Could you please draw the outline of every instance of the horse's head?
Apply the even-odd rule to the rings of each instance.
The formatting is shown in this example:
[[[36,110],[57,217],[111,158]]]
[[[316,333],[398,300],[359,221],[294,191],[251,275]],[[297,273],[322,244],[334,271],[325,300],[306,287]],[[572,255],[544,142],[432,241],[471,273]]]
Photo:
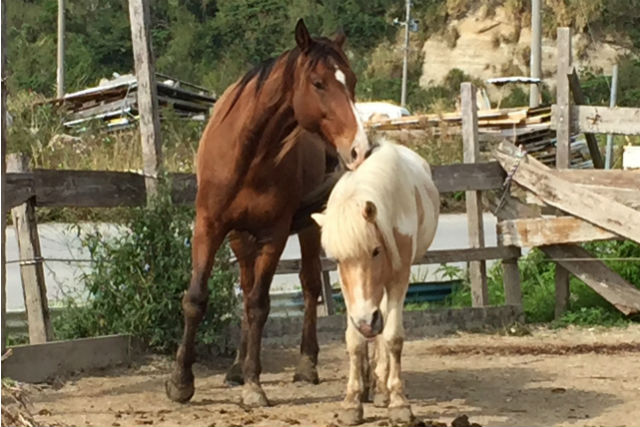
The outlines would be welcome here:
[[[322,214],[312,214],[313,219],[323,228],[322,243],[329,254],[337,260],[341,286],[347,308],[349,320],[361,334],[367,338],[372,338],[381,333],[384,327],[381,309],[385,292],[403,281],[398,276],[394,261],[394,250],[399,250],[395,247],[396,241],[390,242],[385,239],[378,222],[378,209],[372,201],[351,203],[333,212],[329,209]],[[356,217],[351,208],[357,207],[359,211]]]
[[[371,147],[361,121],[354,106],[356,78],[342,49],[346,37],[341,33],[333,39],[311,37],[302,19],[297,24],[295,31],[296,44],[300,52],[297,58],[293,84],[294,89],[292,103],[296,119],[301,126],[307,130],[318,134],[334,147],[349,169],[355,169],[361,164],[371,151]]]

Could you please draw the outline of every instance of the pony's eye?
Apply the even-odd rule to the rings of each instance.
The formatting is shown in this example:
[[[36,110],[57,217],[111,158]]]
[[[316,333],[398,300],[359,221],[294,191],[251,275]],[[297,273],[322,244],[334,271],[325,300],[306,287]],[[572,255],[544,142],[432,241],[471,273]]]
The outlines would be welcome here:
[[[375,257],[379,255],[380,251],[379,247],[377,247],[373,250],[372,257]]]
[[[325,87],[322,81],[318,80],[314,80],[312,83],[315,88],[320,90],[324,90],[325,88]]]

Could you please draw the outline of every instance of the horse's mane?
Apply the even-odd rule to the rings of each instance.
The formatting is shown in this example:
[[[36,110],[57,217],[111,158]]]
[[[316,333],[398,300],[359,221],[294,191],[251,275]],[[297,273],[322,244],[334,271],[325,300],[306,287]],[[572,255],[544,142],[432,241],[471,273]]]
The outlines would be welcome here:
[[[258,95],[266,82],[280,64],[284,62],[284,67],[281,81],[293,81],[293,76],[296,64],[301,54],[300,48],[296,47],[292,49],[284,52],[277,57],[273,57],[266,60],[251,69],[232,86],[233,94],[233,99],[229,105],[228,109],[224,112],[223,119],[231,112],[249,84],[255,79],[256,81],[254,96]],[[348,62],[343,52],[336,48],[329,38],[322,37],[314,38],[307,55],[309,59],[309,65],[313,68],[322,60],[326,65],[331,60],[335,61],[338,65],[348,66]]]
[[[378,241],[379,232],[390,255],[394,269],[400,266],[401,260],[393,229],[403,222],[405,213],[415,210],[414,186],[401,156],[400,147],[391,143],[383,142],[356,171],[346,173],[335,186],[328,200],[322,227],[322,245],[332,257],[343,259],[370,256]],[[376,218],[377,230],[362,214],[367,201],[374,202],[377,211]]]

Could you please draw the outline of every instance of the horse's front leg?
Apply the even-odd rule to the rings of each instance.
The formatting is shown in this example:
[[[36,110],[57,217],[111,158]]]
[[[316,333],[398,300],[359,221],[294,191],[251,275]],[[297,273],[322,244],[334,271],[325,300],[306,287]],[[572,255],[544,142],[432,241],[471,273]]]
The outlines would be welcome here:
[[[277,227],[258,237],[257,246],[257,253],[254,270],[255,279],[252,289],[244,295],[244,306],[247,323],[247,352],[243,367],[244,383],[242,398],[245,405],[254,407],[267,406],[269,403],[259,381],[261,370],[260,352],[263,329],[267,319],[270,307],[269,291],[272,279],[278,264],[279,259],[287,240],[290,220],[282,223]]]
[[[394,300],[390,298],[389,303],[389,309],[386,319],[386,323],[383,332],[383,336],[388,353],[389,361],[389,371],[387,383],[387,388],[389,391],[389,417],[393,423],[406,423],[411,421],[413,417],[409,402],[405,395],[401,375],[401,358],[404,338],[403,317],[403,306],[405,293],[403,292],[401,297]]]
[[[192,366],[195,361],[195,340],[197,329],[204,316],[209,295],[207,284],[213,264],[216,252],[222,243],[227,231],[221,224],[213,222],[205,215],[197,214],[195,224],[192,242],[192,274],[190,284],[182,299],[182,305],[184,316],[184,330],[182,340],[177,352],[176,359],[172,373],[165,383],[166,393],[171,400],[183,403],[191,399],[195,390]]]
[[[347,349],[349,356],[350,367],[349,368],[349,376],[345,398],[342,404],[342,411],[339,417],[340,422],[347,425],[353,425],[360,424],[363,420],[363,411],[362,398],[365,386],[362,371],[364,360],[366,356],[366,340],[356,329],[350,321],[347,322],[346,339]]]
[[[254,274],[255,260],[257,253],[255,238],[248,233],[233,231],[229,235],[229,240],[230,246],[238,262],[240,273],[240,286],[245,296],[249,294],[254,284]],[[245,310],[243,313],[241,324],[241,334],[235,359],[232,365],[227,372],[225,378],[225,383],[231,386],[244,385],[243,367],[247,352],[248,328],[248,322]]]

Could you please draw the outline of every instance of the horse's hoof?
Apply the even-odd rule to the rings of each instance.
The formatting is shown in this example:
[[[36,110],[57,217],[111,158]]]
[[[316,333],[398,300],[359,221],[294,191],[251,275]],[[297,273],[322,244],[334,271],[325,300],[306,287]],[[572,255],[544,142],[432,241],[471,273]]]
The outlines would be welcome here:
[[[269,405],[266,395],[260,386],[253,384],[245,384],[242,394],[242,400],[244,405],[250,407],[265,407]]]
[[[236,386],[240,386],[244,384],[244,377],[243,372],[242,365],[238,363],[234,363],[231,367],[227,372],[224,380],[225,384],[231,387]]]
[[[185,403],[189,401],[194,394],[195,390],[194,383],[193,381],[185,383],[179,384],[174,381],[172,377],[165,381],[165,389],[167,397],[171,400],[175,402],[181,403]]]
[[[388,412],[390,420],[393,424],[408,424],[412,422],[414,418],[411,410],[410,406],[403,406],[399,407],[389,407]]]
[[[380,408],[388,407],[388,406],[390,402],[390,398],[388,393],[380,392],[376,392],[374,393],[373,404],[374,406]]]
[[[353,408],[342,408],[338,414],[338,420],[340,424],[345,425],[357,425],[362,423],[364,419],[363,416],[363,408],[361,404],[357,407]]]
[[[293,382],[305,382],[313,384],[319,384],[319,378],[317,370],[312,361],[308,357],[302,356],[299,361],[293,378]]]

